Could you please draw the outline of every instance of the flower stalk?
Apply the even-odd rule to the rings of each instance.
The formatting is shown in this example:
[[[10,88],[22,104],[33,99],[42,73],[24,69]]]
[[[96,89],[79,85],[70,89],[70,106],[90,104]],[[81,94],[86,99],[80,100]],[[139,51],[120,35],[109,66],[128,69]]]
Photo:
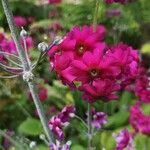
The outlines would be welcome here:
[[[88,115],[87,113],[88,117],[87,121],[88,125],[88,150],[92,150],[92,135],[93,137],[92,130],[92,121],[91,110],[91,106],[89,102],[88,105]]]
[[[100,0],[96,0],[95,11],[94,11],[93,24],[93,30],[96,31],[97,21],[98,17],[98,13],[100,4]]]
[[[36,107],[38,113],[46,135],[50,143],[52,142],[52,135],[47,123],[47,120],[44,113],[42,105],[39,98],[35,82],[33,81],[34,77],[32,73],[32,69],[28,61],[29,59],[26,53],[21,45],[20,40],[19,34],[17,30],[16,26],[14,22],[13,15],[9,5],[8,0],[1,0],[5,15],[6,15],[7,20],[11,33],[12,36],[16,45],[17,50],[19,55],[19,57],[22,63],[23,69],[23,76],[27,77],[26,78],[25,81],[26,81],[28,85],[34,101],[34,103]]]

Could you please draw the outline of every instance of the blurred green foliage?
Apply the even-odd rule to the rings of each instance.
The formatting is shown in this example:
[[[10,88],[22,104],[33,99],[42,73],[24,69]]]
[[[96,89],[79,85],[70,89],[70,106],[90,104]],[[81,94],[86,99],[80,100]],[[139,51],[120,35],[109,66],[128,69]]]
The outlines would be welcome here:
[[[137,0],[136,2],[125,5],[116,4],[108,5],[101,3],[98,15],[98,23],[104,24],[108,30],[106,39],[109,44],[112,44],[121,41],[125,42],[137,48],[143,47],[141,52],[149,56],[150,50],[150,46],[149,42],[150,36],[150,0]],[[82,4],[68,4],[64,3],[55,6],[51,5],[42,6],[37,4],[37,0],[26,0],[22,1],[16,0],[11,0],[11,5],[14,15],[27,17],[32,16],[37,20],[27,27],[30,33],[35,39],[35,43],[44,40],[50,42],[48,31],[48,26],[58,21],[63,27],[63,29],[57,32],[57,35],[63,35],[75,25],[87,25],[92,24],[95,3],[91,0],[82,0]],[[19,80],[7,80],[6,81],[0,80],[0,129],[11,129],[15,131],[18,136],[26,136],[31,140],[37,140],[40,144],[41,142],[38,137],[42,131],[38,117],[35,114],[35,109],[33,103],[29,100],[27,87]],[[98,132],[94,137],[93,142],[97,150],[104,148],[107,150],[114,150],[115,142],[112,134],[119,131],[123,128],[126,127],[130,128],[128,122],[129,115],[128,111],[131,105],[135,102],[136,98],[133,94],[125,91],[120,93],[119,92],[120,100],[107,103],[99,101],[95,104],[93,104],[97,111],[103,111],[109,114],[108,123],[104,126],[103,131]],[[48,118],[60,111],[63,106],[67,104],[75,104],[77,111],[77,115],[86,120],[87,103],[82,100],[82,93],[75,91],[71,91],[59,81],[55,74],[49,71],[49,66],[48,61],[46,58],[40,67],[36,71],[38,82],[43,84],[48,91],[48,99],[43,104],[45,112],[49,112],[50,106],[56,107],[56,112],[47,114]],[[86,150],[87,138],[86,132],[83,128],[83,125],[76,120],[71,122],[71,126],[66,128],[66,140],[72,139],[72,150]],[[148,137],[139,134],[135,141],[136,150],[144,150],[145,146],[150,147]],[[2,7],[0,2],[0,27],[4,28],[6,32],[9,32],[5,16],[4,16]],[[116,9],[116,8],[121,10],[121,16],[110,18],[106,16],[106,11],[112,9]],[[56,9],[59,11],[59,16],[55,18],[49,17],[49,12]],[[39,54],[35,44],[35,48],[31,52],[32,59],[35,61]],[[38,145],[39,150],[47,150],[47,148],[42,144]],[[150,108],[144,107],[143,110],[148,113]],[[0,143],[2,143],[3,139],[0,135]],[[47,39],[43,39],[46,35]]]

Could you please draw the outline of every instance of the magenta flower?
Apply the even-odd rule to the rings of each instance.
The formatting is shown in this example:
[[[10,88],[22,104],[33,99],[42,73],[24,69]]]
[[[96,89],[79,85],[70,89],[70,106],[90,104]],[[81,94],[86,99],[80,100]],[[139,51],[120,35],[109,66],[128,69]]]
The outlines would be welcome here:
[[[58,115],[58,116],[61,120],[62,124],[63,123],[69,122],[72,117],[74,117],[75,113],[75,107],[71,105],[67,105],[69,106],[64,107],[62,110]]]
[[[133,106],[131,107],[130,112],[130,123],[134,129],[135,131],[135,133],[140,132],[147,135],[150,135],[150,116],[145,115],[140,108],[141,104],[142,103],[137,102],[139,103],[137,103]]]
[[[132,0],[105,0],[105,1],[107,4],[118,3],[124,4],[130,2],[134,1]]]
[[[75,113],[75,107],[70,105],[65,107],[64,107],[61,112],[56,115],[57,116],[52,117],[49,121],[49,125],[50,129],[54,134],[55,136],[56,134],[57,139],[62,140],[64,139],[63,127],[66,127],[69,123],[72,117],[74,117]]]
[[[113,81],[109,79],[97,79],[96,81],[95,79],[91,85],[89,84],[84,84],[82,88],[82,89],[84,92],[83,99],[86,100],[87,100],[92,103],[93,101],[94,103],[97,99],[102,100],[106,102],[112,100],[118,99],[118,95],[117,97],[116,92],[120,90],[120,86],[116,83]]]
[[[70,148],[71,142],[69,140],[66,144],[62,145],[61,144],[60,142],[56,140],[56,144],[54,143],[50,144],[50,150],[70,150]]]
[[[48,0],[48,3],[51,4],[58,4],[62,2],[62,0]]]
[[[110,9],[112,10],[107,10],[106,12],[106,16],[109,17],[113,17],[120,16],[122,12],[120,9]]]
[[[13,40],[9,40],[8,43],[10,50],[9,48],[10,53],[17,53],[16,45],[15,44]],[[33,48],[33,41],[32,37],[27,37],[26,40],[27,49],[29,50],[29,49]],[[23,47],[24,46],[23,41],[23,39],[21,39],[21,43]]]
[[[92,126],[97,129],[101,129],[102,125],[106,124],[107,122],[107,114],[103,112],[96,112],[96,111],[94,108],[92,111]]]
[[[127,129],[123,129],[118,135],[114,135],[115,139],[117,143],[116,146],[116,150],[124,150],[126,148],[129,150],[134,150],[132,144],[132,138],[130,134]]]
[[[63,26],[58,22],[56,22],[49,25],[49,30],[56,31],[58,31],[63,29]]]
[[[11,141],[9,139],[5,138],[4,139],[2,143],[2,144],[5,149],[9,149],[12,145]],[[7,130],[6,132],[6,136],[7,135],[11,137],[15,134],[14,133],[12,130]]]
[[[27,25],[27,21],[26,18],[25,18],[21,16],[15,16],[14,18],[15,22],[18,27],[23,27]]]
[[[52,117],[49,121],[49,126],[50,130],[55,134],[53,135],[57,135],[56,136],[59,140],[63,140],[64,138],[64,134],[62,128],[62,124],[61,119],[56,116]]]
[[[71,83],[74,79],[74,81],[79,81],[83,83],[81,84],[89,83],[93,81],[94,79],[103,78],[108,78],[108,77],[112,78],[116,76],[120,73],[120,68],[114,65],[113,64],[113,63],[109,57],[108,58],[105,56],[104,55],[105,44],[102,43],[99,47],[94,50],[92,54],[92,52],[85,52],[81,60],[76,60],[72,61],[71,66],[68,71],[64,70],[64,72],[63,70],[64,76],[68,77],[67,73],[68,74],[71,74],[73,78],[68,79]]]
[[[138,98],[145,103],[150,103],[150,86],[149,82],[150,84],[149,78],[145,69],[143,68],[139,68],[138,78],[137,79],[135,85],[135,93]]]

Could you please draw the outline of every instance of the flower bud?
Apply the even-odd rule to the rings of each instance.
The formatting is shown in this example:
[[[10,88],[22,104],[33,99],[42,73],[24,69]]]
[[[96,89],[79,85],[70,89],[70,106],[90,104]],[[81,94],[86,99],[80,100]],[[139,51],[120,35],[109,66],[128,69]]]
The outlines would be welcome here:
[[[32,141],[29,145],[30,148],[34,148],[36,146],[36,142],[34,141]]]
[[[22,27],[22,29],[20,33],[20,35],[22,38],[26,38],[28,35],[27,31]]]
[[[48,44],[44,42],[42,42],[38,44],[38,47],[39,51],[44,52],[48,50]]]

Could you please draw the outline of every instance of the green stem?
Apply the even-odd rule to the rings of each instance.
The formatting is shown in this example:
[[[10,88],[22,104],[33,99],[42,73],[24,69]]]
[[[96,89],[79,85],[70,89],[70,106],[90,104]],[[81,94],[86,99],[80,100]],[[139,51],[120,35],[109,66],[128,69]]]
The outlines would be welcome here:
[[[83,125],[87,128],[89,127],[87,125],[82,118],[76,115],[75,114],[75,118],[81,121]]]
[[[6,15],[7,20],[11,33],[12,36],[14,40],[19,56],[20,59],[22,63],[24,73],[29,72],[32,74],[32,69],[30,63],[28,61],[29,59],[24,50],[20,42],[20,39],[18,31],[14,21],[12,12],[9,5],[8,0],[1,0],[5,15]],[[29,80],[26,80],[27,83],[29,87],[35,105],[44,130],[47,136],[50,143],[52,142],[52,134],[48,126],[48,123],[46,118],[44,112],[41,102],[39,98],[36,85],[32,78],[31,79],[29,75]]]
[[[91,113],[91,106],[88,102],[88,150],[92,150],[92,127],[91,120],[92,122]]]
[[[94,13],[93,22],[93,30],[96,31],[97,24],[98,14],[100,4],[100,0],[96,0],[96,4]]]

